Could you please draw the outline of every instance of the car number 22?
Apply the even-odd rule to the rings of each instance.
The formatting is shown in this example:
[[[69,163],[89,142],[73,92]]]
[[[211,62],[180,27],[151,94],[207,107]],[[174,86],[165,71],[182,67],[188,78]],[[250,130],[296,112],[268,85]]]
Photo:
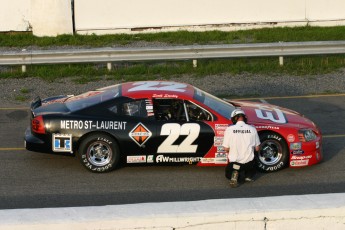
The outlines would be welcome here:
[[[168,123],[163,125],[161,131],[160,135],[164,136],[168,136],[167,137],[158,148],[157,153],[196,153],[196,152],[198,145],[193,145],[192,143],[198,138],[200,131],[200,125],[195,123],[189,123],[181,125],[176,123]],[[180,136],[181,135],[187,135],[187,136],[179,145],[175,145],[173,144]]]

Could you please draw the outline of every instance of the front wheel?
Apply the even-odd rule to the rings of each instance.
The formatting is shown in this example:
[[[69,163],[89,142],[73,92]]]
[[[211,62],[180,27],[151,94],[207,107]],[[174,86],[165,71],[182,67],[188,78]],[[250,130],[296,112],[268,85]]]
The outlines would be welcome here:
[[[289,157],[288,147],[283,137],[278,134],[271,132],[259,134],[261,143],[259,152],[257,152],[256,157],[257,165],[260,170],[266,172],[272,172],[280,170],[284,168],[288,165]]]
[[[92,134],[84,139],[81,143],[78,153],[81,162],[89,171],[101,173],[104,172],[108,172],[114,169],[119,163],[120,156],[119,151],[118,145],[114,139],[107,135],[101,134]]]

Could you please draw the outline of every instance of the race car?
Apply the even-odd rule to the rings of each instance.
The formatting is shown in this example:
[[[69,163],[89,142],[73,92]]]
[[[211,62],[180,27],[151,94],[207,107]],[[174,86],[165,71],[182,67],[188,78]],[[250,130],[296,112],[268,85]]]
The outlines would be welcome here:
[[[25,132],[25,145],[27,150],[42,152],[71,154],[76,155],[87,169],[93,172],[107,172],[126,164],[142,164],[146,165],[161,164],[195,164],[201,166],[227,165],[227,154],[222,145],[225,128],[232,124],[230,117],[231,112],[238,107],[247,114],[248,123],[256,127],[261,141],[260,150],[256,154],[257,167],[263,171],[272,172],[288,167],[299,167],[312,165],[322,161],[322,135],[318,127],[311,121],[302,115],[294,111],[265,103],[235,100],[220,99],[189,84],[165,81],[143,81],[118,84],[88,92],[76,96],[66,95],[47,98],[42,100],[38,96],[31,104],[31,124]]]

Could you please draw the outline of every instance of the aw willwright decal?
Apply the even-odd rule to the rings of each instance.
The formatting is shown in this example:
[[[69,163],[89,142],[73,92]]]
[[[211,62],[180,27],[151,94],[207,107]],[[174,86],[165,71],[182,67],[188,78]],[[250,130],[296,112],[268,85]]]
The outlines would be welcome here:
[[[141,147],[152,135],[151,131],[147,128],[141,123],[138,123],[131,131],[129,134],[130,138]]]

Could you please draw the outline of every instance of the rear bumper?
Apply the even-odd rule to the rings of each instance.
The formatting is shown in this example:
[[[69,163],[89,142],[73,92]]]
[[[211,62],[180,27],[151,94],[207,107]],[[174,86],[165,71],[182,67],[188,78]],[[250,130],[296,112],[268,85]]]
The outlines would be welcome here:
[[[52,152],[51,148],[51,144],[33,135],[32,136],[31,129],[29,128],[27,128],[25,132],[24,143],[26,149],[30,151],[41,152],[46,153],[50,153]]]

